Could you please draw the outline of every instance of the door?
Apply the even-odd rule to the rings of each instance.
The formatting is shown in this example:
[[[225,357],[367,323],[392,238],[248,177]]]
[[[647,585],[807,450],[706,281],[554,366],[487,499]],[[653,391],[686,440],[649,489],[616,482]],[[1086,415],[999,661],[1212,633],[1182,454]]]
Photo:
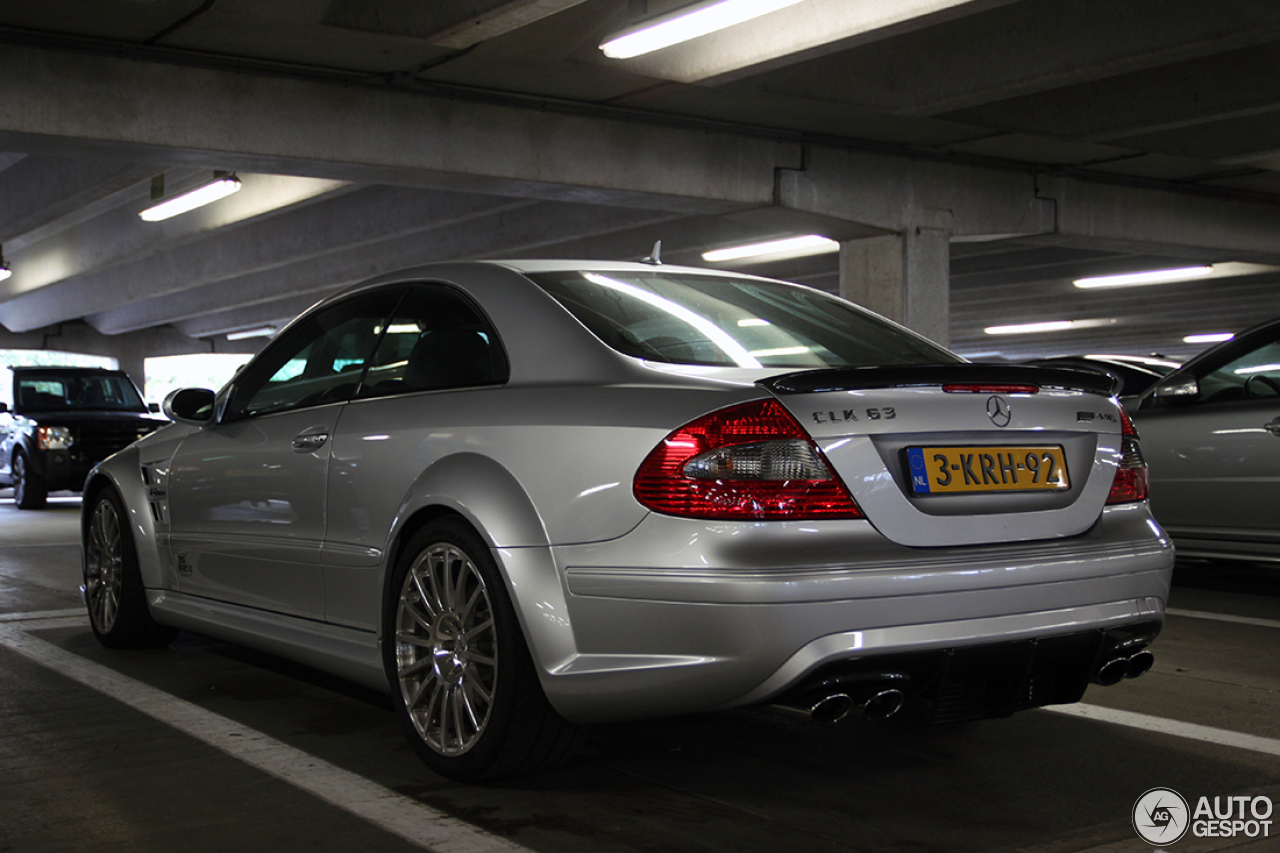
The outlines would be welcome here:
[[[325,597],[319,554],[325,536],[328,471],[333,431],[345,401],[355,393],[365,365],[401,292],[383,290],[340,302],[292,326],[238,374],[219,422],[196,431],[182,442],[172,462],[169,485],[173,558],[179,592],[269,611],[318,619],[323,618]]]
[[[1243,340],[1205,365],[1187,365],[1195,381],[1196,394],[1147,401],[1138,413],[1137,424],[1150,469],[1152,512],[1182,543],[1188,538],[1280,543],[1280,532],[1276,528],[1276,505],[1280,498],[1280,325],[1265,337]],[[1175,383],[1184,378],[1177,373],[1168,380]],[[1160,404],[1148,410],[1148,402]]]

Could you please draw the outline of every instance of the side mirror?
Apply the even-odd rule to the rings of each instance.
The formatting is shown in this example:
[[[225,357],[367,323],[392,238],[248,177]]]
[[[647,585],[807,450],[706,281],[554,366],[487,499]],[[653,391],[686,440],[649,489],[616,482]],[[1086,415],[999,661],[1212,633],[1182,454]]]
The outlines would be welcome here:
[[[165,415],[176,422],[194,425],[207,425],[213,418],[216,395],[211,389],[185,388],[174,391],[167,396],[161,408]]]
[[[1170,403],[1189,402],[1199,397],[1200,390],[1195,376],[1175,374],[1157,383],[1153,393],[1155,399]]]

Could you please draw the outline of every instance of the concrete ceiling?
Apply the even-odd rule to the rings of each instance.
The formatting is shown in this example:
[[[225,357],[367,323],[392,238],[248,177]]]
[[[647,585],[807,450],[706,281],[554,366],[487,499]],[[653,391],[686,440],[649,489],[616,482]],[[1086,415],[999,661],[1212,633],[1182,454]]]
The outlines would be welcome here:
[[[1273,0],[875,0],[808,0],[749,24],[633,60],[610,60],[597,47],[606,35],[683,3],[630,0],[4,0],[0,5],[0,230],[0,246],[15,275],[0,284],[0,321],[12,339],[85,323],[91,334],[149,336],[156,350],[196,349],[237,329],[280,324],[321,296],[376,273],[434,260],[497,257],[641,258],[661,238],[664,261],[702,265],[701,251],[743,241],[815,231],[842,241],[922,227],[944,227],[950,236],[952,348],[1015,357],[1097,351],[1189,355],[1186,333],[1239,330],[1279,311],[1280,239],[1280,5]],[[238,195],[163,223],[142,222],[155,176],[163,174],[166,194],[207,181],[215,170],[236,170],[244,185]],[[1098,291],[1075,290],[1074,277],[1191,264],[1236,264],[1200,282]],[[838,290],[838,254],[739,268]],[[1099,320],[1090,328],[1043,336],[991,337],[985,326],[1060,319]]]

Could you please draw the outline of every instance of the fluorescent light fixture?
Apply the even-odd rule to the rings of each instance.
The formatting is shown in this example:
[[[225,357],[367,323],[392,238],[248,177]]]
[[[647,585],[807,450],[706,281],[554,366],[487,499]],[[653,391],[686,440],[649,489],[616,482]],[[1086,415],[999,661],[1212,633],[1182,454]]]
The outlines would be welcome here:
[[[754,357],[759,358],[806,354],[810,352],[810,347],[806,346],[794,346],[792,347],[786,347],[770,349],[752,350],[749,354]]]
[[[687,308],[661,296],[633,285],[598,273],[584,272],[582,276],[589,281],[631,296],[671,315],[695,328],[730,358],[737,366],[745,368],[758,368],[762,366],[746,349],[711,321]]]
[[[12,274],[11,270],[6,266],[0,266],[0,281],[3,281],[9,278]]]
[[[218,179],[141,211],[139,215],[143,220],[151,222],[164,220],[187,212],[226,197],[240,190],[241,182],[234,175]]]
[[[985,327],[984,332],[989,335],[1003,335],[1045,333],[1111,325],[1115,324],[1116,320],[1112,318],[1105,319],[1093,319],[1052,321]]]
[[[1194,334],[1185,336],[1182,340],[1186,343],[1196,344],[1203,343],[1216,343],[1230,340],[1234,338],[1234,334],[1230,333],[1207,333],[1203,334]]]
[[[802,0],[711,0],[692,5],[619,32],[608,38],[599,47],[608,58],[625,59],[641,55],[710,34],[796,4]]]
[[[717,262],[755,258],[783,259],[830,253],[839,251],[840,246],[838,242],[822,236],[813,234],[703,252],[702,257],[704,261]]]
[[[230,341],[234,341],[258,337],[267,337],[275,334],[277,330],[274,326],[265,326],[227,333],[226,338]]]
[[[1265,373],[1275,373],[1280,372],[1280,364],[1273,363],[1239,368],[1232,371],[1237,375],[1241,375],[1248,376]]]
[[[1213,275],[1214,269],[1213,265],[1161,270],[1077,279],[1073,282],[1076,287],[1084,289],[1110,287],[1132,286],[1183,281]]]

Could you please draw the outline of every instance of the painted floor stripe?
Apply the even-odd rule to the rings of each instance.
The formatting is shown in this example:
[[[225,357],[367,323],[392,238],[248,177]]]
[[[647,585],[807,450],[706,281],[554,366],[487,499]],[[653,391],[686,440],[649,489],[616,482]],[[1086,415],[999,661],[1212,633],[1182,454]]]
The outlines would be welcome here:
[[[79,657],[14,626],[0,625],[0,644],[45,667],[119,701],[151,717],[355,815],[376,826],[435,853],[514,853],[528,849],[500,838],[240,724]]]
[[[72,609],[43,611],[34,611],[18,613],[0,614],[0,623],[9,622],[20,622],[55,619],[70,617],[85,617],[85,608],[80,607]]]
[[[1179,737],[1271,755],[1280,756],[1280,740],[1245,734],[1222,729],[1094,705],[1081,703],[1073,705],[1053,706],[1042,709],[1055,713],[1131,727]]]
[[[1165,614],[1185,617],[1259,626],[1274,628],[1280,628],[1280,620],[1273,620],[1251,617],[1238,616],[1206,611],[1186,610],[1175,608],[1167,608]]]

